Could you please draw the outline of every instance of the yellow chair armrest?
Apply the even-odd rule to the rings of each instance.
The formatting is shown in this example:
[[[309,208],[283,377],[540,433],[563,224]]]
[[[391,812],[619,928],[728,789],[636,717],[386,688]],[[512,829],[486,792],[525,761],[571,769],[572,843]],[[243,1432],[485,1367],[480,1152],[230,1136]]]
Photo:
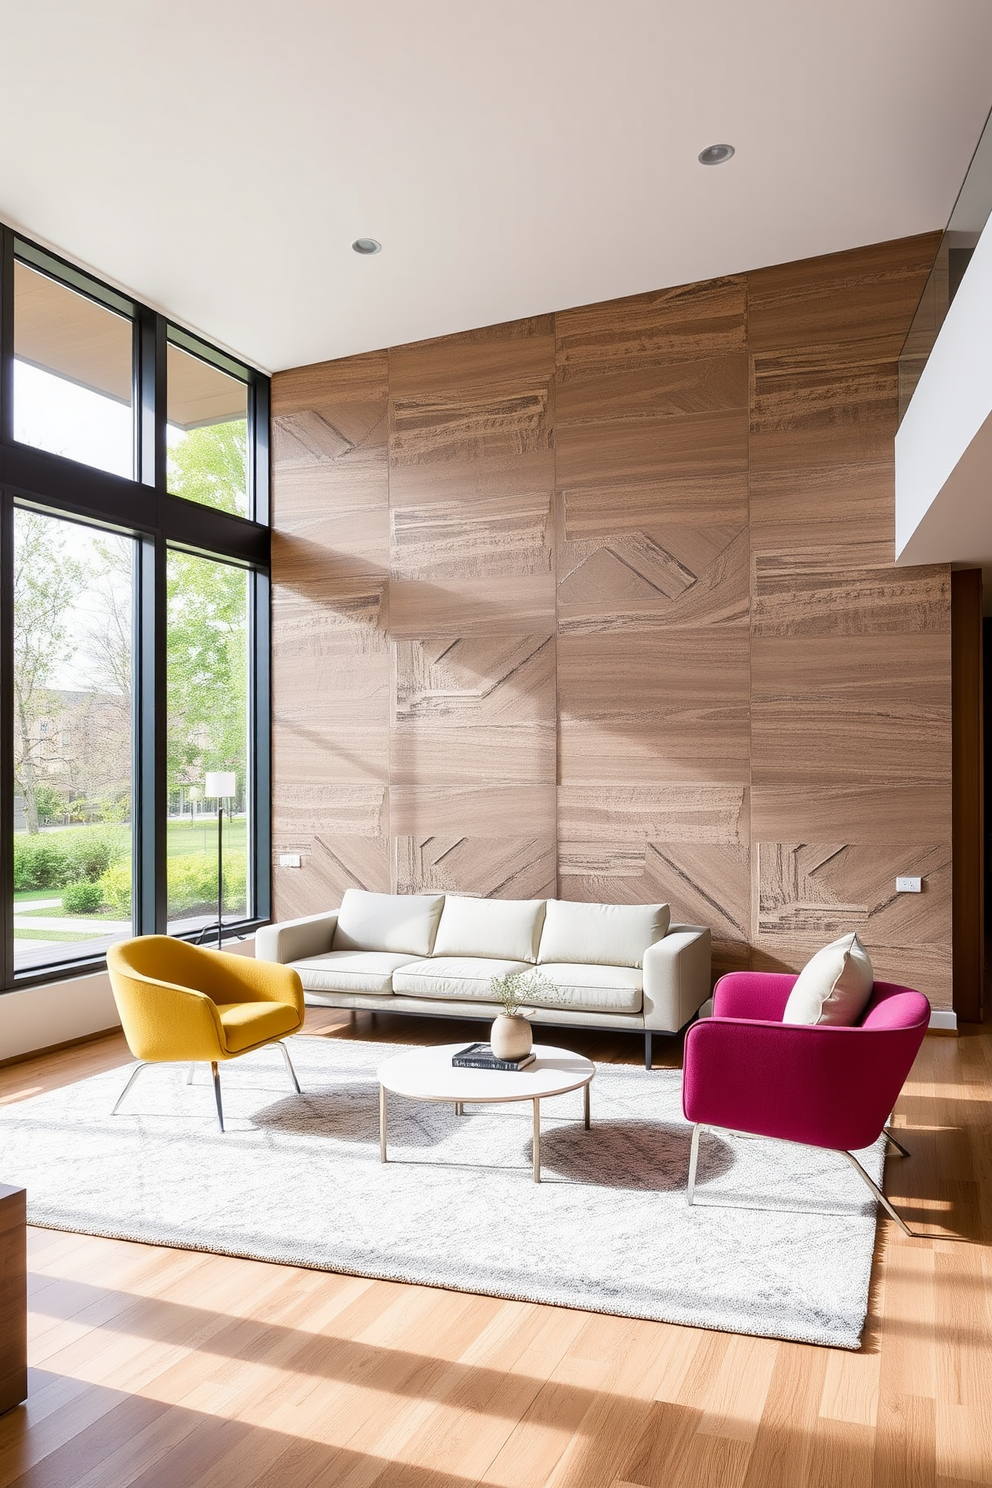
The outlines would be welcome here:
[[[221,1021],[213,1000],[203,993],[147,978],[134,977],[111,973],[111,983],[129,1048],[136,1058],[152,1062],[190,1061],[213,1061],[227,1056]]]

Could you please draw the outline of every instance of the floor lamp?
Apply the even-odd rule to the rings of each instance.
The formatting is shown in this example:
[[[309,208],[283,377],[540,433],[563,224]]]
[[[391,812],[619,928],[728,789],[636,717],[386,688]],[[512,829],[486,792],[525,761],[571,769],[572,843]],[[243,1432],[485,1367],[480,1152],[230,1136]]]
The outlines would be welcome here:
[[[222,825],[224,812],[223,801],[232,798],[236,793],[236,776],[234,772],[206,772],[204,796],[216,799],[218,803],[218,951],[222,945],[223,877],[222,834]]]

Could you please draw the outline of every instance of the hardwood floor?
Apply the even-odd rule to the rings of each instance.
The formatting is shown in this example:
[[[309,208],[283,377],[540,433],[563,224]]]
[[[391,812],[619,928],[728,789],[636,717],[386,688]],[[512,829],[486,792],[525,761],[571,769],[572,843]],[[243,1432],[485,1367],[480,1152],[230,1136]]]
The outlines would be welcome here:
[[[992,1373],[989,1238],[992,1233],[992,1034],[969,1029],[961,1038],[928,1037],[896,1113],[914,1156],[887,1164],[887,1188],[914,1225],[934,1230],[935,1239],[905,1241],[886,1220],[880,1223],[869,1327],[857,1354],[42,1230],[29,1232],[31,1394],[26,1405],[0,1419],[0,1488],[372,1488],[468,1488],[476,1483],[511,1488],[964,1488],[992,1483]],[[9,1103],[128,1061],[122,1038],[113,1037],[0,1069],[0,1100]],[[383,1015],[342,1023],[336,1012],[310,1010],[308,1031],[330,1037],[441,1041],[461,1035],[459,1025]],[[636,1040],[593,1034],[575,1037],[596,1058],[638,1061]],[[658,1040],[658,1062],[678,1064],[679,1043]]]

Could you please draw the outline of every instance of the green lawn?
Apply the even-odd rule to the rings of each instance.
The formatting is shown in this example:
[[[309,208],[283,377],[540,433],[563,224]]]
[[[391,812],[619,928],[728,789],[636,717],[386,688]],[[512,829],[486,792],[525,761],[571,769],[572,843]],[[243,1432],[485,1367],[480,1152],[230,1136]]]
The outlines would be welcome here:
[[[168,855],[173,856],[209,852],[217,854],[217,827],[216,818],[196,821],[169,820],[167,833]],[[223,837],[225,854],[246,851],[246,818],[240,817],[231,822],[225,818]]]
[[[194,820],[170,820],[167,824],[167,854],[170,859],[185,858],[204,859],[204,873],[216,863],[217,845],[217,817]],[[52,901],[61,901],[61,891],[56,888],[16,892],[14,896],[15,911],[19,916],[61,916],[66,913],[61,907],[32,907],[35,903],[52,905]],[[225,819],[223,836],[225,865],[244,864],[247,853],[247,823],[244,816],[229,822]],[[16,939],[68,940],[91,939],[91,933],[63,931],[46,931],[39,927],[38,931],[18,928],[15,932]],[[118,910],[104,908],[79,916],[85,919],[114,921],[124,918]],[[58,829],[58,835],[71,833],[81,829],[72,827]],[[200,911],[195,908],[191,911],[194,915]]]

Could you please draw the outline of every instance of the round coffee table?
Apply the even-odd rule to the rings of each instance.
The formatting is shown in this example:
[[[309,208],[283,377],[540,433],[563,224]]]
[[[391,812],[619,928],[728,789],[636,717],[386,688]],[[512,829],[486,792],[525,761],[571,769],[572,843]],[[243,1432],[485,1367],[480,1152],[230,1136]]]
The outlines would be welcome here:
[[[540,1100],[582,1088],[584,1095],[584,1127],[590,1129],[590,1083],[596,1070],[592,1062],[581,1055],[557,1047],[534,1045],[535,1061],[520,1071],[502,1071],[452,1066],[452,1055],[465,1048],[464,1042],[415,1050],[387,1060],[377,1071],[380,1087],[380,1158],[387,1163],[387,1091],[414,1100],[453,1104],[457,1115],[463,1114],[463,1105],[531,1101],[533,1108],[533,1179],[540,1183]]]

